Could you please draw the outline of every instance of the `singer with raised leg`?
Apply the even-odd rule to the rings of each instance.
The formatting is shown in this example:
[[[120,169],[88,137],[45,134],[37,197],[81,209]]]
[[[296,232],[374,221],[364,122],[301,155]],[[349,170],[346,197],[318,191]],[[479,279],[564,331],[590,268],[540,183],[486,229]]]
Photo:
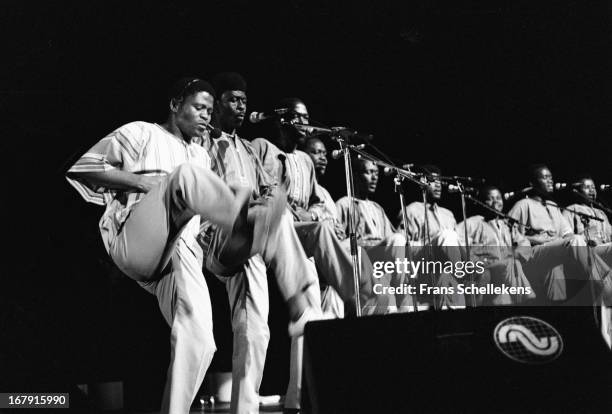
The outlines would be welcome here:
[[[221,278],[225,283],[230,305],[233,336],[231,413],[251,413],[259,411],[259,389],[262,379],[270,333],[268,325],[269,299],[267,271],[269,267],[288,306],[291,320],[290,334],[301,335],[305,321],[320,318],[319,284],[316,272],[303,251],[290,215],[286,212],[286,194],[274,184],[264,170],[250,143],[237,135],[237,130],[242,124],[245,118],[247,102],[247,83],[239,73],[225,72],[214,76],[213,84],[219,95],[215,108],[213,120],[222,130],[221,136],[205,139],[203,143],[211,158],[211,167],[227,184],[247,186],[251,195],[250,211],[278,196],[282,196],[282,207],[275,212],[278,218],[275,230],[276,235],[259,254],[252,255],[246,263],[236,263],[234,267],[221,272],[217,269],[208,268],[219,276],[227,276],[233,272],[239,276]],[[204,248],[216,245],[218,230],[208,226],[203,226],[199,240]]]
[[[107,206],[99,225],[100,231],[106,249],[115,264],[127,275],[157,297],[162,314],[171,328],[171,353],[161,413],[187,414],[216,349],[213,335],[211,306],[208,289],[202,271],[203,260],[224,258],[223,250],[231,250],[232,262],[243,262],[250,256],[263,250],[269,239],[274,239],[273,229],[277,220],[275,211],[264,205],[246,214],[251,190],[241,186],[229,187],[210,170],[210,158],[201,143],[211,129],[210,122],[215,93],[209,82],[194,78],[183,78],[171,87],[168,99],[169,114],[165,123],[132,122],[121,127],[102,139],[81,157],[67,172],[68,179],[86,201]],[[196,241],[201,220],[207,220],[217,226],[224,235],[221,244],[204,252]]]

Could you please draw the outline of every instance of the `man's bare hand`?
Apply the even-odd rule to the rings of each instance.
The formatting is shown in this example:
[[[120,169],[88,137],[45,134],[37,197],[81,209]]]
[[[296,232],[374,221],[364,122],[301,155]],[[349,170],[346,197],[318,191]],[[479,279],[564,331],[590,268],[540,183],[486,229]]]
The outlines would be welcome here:
[[[343,240],[347,238],[344,227],[337,221],[334,220],[334,230],[339,240]]]

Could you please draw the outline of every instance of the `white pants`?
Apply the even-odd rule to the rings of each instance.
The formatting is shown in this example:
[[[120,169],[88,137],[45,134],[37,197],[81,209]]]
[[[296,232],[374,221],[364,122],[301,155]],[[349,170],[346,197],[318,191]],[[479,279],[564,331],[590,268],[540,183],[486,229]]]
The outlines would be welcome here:
[[[188,413],[216,349],[212,329],[212,313],[208,289],[202,271],[203,253],[196,240],[199,230],[200,216],[226,228],[230,228],[238,213],[239,204],[226,184],[210,171],[190,164],[182,164],[134,206],[121,231],[109,243],[109,253],[114,262],[125,274],[139,282],[142,287],[156,295],[162,314],[171,328],[171,356],[163,399],[161,413],[180,414]]]
[[[320,299],[319,286],[316,269],[306,256],[293,226],[293,220],[289,214],[285,213],[279,225],[277,242],[269,246],[270,250],[250,258],[240,274],[231,278],[223,278],[226,284],[232,315],[233,342],[234,346],[232,361],[232,398],[230,406],[230,413],[248,414],[259,412],[259,389],[262,379],[270,333],[268,325],[269,303],[269,295],[266,269],[270,268],[276,280],[282,296],[286,300],[297,295],[304,295],[308,297],[310,306],[320,312]]]

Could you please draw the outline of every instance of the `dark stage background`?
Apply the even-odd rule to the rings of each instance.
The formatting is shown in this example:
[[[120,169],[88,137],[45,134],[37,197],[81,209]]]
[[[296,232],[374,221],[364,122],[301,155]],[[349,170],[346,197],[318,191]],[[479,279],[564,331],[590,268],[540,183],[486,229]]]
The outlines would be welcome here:
[[[96,225],[102,209],[84,203],[63,178],[63,172],[77,156],[114,128],[133,120],[163,121],[167,105],[164,96],[167,85],[178,76],[193,75],[209,78],[221,70],[241,71],[249,83],[249,110],[266,109],[282,96],[300,96],[308,105],[312,119],[327,125],[343,125],[376,135],[374,143],[397,162],[437,163],[449,174],[480,176],[509,190],[526,186],[525,167],[532,162],[547,162],[558,181],[567,181],[583,170],[591,172],[600,184],[612,181],[610,158],[612,134],[610,80],[612,47],[611,8],[608,2],[556,1],[474,1],[321,2],[296,0],[273,2],[211,1],[189,4],[139,2],[4,2],[0,27],[3,61],[0,71],[1,146],[5,171],[3,217],[6,250],[3,269],[0,356],[0,391],[65,391],[70,384],[124,378],[127,390],[146,386],[154,400],[160,394],[168,356],[168,331],[152,298],[116,271],[104,252]],[[288,353],[283,306],[276,296],[272,310],[272,344],[262,393],[283,393]],[[230,370],[231,336],[224,287],[212,279],[218,352],[212,367],[216,370]],[[390,178],[381,180],[376,198],[393,217],[399,209]],[[326,185],[336,198],[344,194],[343,166],[331,160]],[[263,128],[246,125],[240,135],[250,138],[266,133]],[[451,195],[445,201],[458,213],[458,199]]]

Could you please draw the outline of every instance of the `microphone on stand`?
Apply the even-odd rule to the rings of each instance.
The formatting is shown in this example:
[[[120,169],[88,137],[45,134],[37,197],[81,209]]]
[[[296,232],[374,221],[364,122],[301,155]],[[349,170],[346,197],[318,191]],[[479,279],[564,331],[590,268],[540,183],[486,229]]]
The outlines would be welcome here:
[[[612,185],[608,184],[600,184],[599,187],[600,191],[611,191],[612,189]]]
[[[298,130],[309,134],[334,134],[353,143],[360,142],[368,144],[374,140],[374,136],[371,134],[360,133],[357,131],[347,128],[339,126],[329,128],[317,126],[310,124],[288,123]]]
[[[503,196],[504,200],[508,200],[517,196],[519,196],[527,193],[533,189],[531,186],[530,186],[514,192],[507,192],[503,194]]]
[[[487,181],[484,178],[480,178],[468,176],[439,176],[437,177],[439,180],[454,181],[464,181],[473,183],[478,184],[483,184]]]
[[[331,158],[334,159],[338,159],[342,157],[343,155],[343,151],[338,149],[331,151]],[[354,147],[357,149],[364,149],[366,145],[365,144],[361,144]],[[360,155],[358,155],[357,158],[364,158]]]
[[[462,189],[458,186],[454,184],[448,184],[447,187],[447,191],[450,193],[460,193]],[[468,187],[464,186],[463,191],[467,193],[477,193],[476,189],[472,187]]]
[[[504,193],[503,196],[504,200],[507,200],[518,196],[523,195],[534,189],[530,186],[517,191]],[[565,189],[567,187],[567,183],[563,183],[562,182],[558,183],[554,183],[554,190],[558,191],[559,190]]]
[[[290,110],[287,108],[278,108],[270,111],[256,112],[252,112],[249,116],[249,121],[252,123],[258,123],[267,119],[275,118],[281,115],[286,114]]]
[[[394,169],[390,167],[384,167],[383,172],[384,175],[389,176],[394,174],[395,169]],[[403,164],[400,168],[402,169],[409,170],[415,166],[415,164]]]
[[[217,139],[221,137],[222,136],[222,132],[220,129],[213,126],[209,123],[203,126],[208,130],[210,138],[215,139]]]

